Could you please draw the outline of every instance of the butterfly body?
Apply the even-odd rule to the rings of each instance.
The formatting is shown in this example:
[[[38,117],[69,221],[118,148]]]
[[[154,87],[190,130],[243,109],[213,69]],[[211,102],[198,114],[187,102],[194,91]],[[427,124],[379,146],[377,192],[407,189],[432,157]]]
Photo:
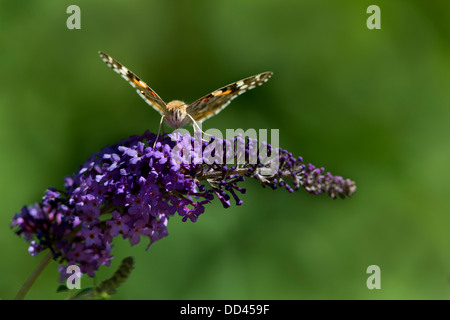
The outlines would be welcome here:
[[[104,62],[133,86],[141,97],[150,105],[164,117],[166,123],[170,126],[175,128],[179,128],[190,122],[201,122],[216,114],[225,108],[235,97],[264,83],[271,77],[272,72],[264,72],[238,81],[221,88],[199,99],[188,105],[180,100],[176,100],[172,101],[167,104],[144,82],[133,73],[120,63],[106,54],[100,51],[99,53]]]
[[[168,103],[164,114],[166,123],[170,126],[174,128],[178,128],[182,127],[187,123],[191,121],[191,120],[188,116],[186,109],[187,109],[187,105],[183,102],[179,100],[175,100]]]

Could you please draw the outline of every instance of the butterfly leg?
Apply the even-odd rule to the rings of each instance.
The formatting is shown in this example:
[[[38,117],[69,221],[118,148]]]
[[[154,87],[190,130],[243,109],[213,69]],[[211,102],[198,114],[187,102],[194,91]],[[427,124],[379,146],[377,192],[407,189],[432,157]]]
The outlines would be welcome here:
[[[197,129],[201,131],[204,135],[212,137],[212,135],[205,133],[200,127],[197,122],[193,119],[191,115],[187,114],[187,116],[189,116],[192,121],[193,125],[194,133],[195,135],[195,130],[197,126]],[[208,141],[202,138],[203,141],[208,142]]]
[[[155,148],[156,142],[157,142],[160,135],[161,127],[163,127],[163,121],[165,116],[163,114],[160,121],[159,129],[158,127],[158,133],[156,138],[154,142],[153,148]]]

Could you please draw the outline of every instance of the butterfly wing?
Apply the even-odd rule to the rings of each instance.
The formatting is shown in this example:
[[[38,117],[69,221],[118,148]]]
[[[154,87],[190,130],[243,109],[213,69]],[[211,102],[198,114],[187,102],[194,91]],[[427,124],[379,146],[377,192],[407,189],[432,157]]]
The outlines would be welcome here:
[[[144,82],[132,72],[120,63],[108,55],[100,51],[99,53],[104,62],[116,72],[120,75],[135,88],[138,94],[151,106],[156,110],[163,115],[165,114],[166,106],[165,102]]]
[[[272,76],[272,72],[265,72],[241,80],[221,88],[199,99],[188,106],[186,110],[192,117],[196,121],[200,122],[209,118],[222,110],[235,98],[239,95],[264,83]]]

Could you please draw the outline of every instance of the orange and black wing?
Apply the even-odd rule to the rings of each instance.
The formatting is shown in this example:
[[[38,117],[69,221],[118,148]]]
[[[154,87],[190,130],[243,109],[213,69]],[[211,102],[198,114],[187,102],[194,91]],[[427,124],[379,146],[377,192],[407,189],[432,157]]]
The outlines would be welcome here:
[[[193,118],[196,121],[200,122],[209,118],[222,110],[235,98],[239,95],[264,83],[272,76],[272,72],[265,72],[241,80],[228,85],[213,92],[199,99],[188,106],[186,110]]]
[[[99,53],[104,62],[116,72],[120,75],[135,88],[138,94],[150,105],[156,110],[163,115],[165,114],[166,106],[165,102],[144,82],[132,72],[116,60],[111,57],[103,52],[99,51]]]

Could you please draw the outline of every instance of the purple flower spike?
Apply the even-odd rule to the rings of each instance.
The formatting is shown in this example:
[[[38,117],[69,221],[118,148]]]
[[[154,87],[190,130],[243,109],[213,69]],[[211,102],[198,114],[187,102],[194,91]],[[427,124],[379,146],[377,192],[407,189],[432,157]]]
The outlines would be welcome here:
[[[82,271],[92,276],[101,265],[110,265],[113,239],[121,234],[133,245],[140,243],[143,236],[148,239],[150,245],[167,235],[168,219],[176,213],[185,221],[196,222],[205,211],[205,206],[217,197],[225,208],[231,207],[231,197],[236,205],[242,205],[243,201],[238,197],[247,191],[240,186],[246,177],[258,180],[263,185],[275,189],[279,186],[291,193],[302,188],[312,194],[326,193],[332,198],[351,196],[357,190],[353,181],[326,173],[324,168],[317,168],[311,164],[305,165],[301,157],[294,158],[288,151],[274,148],[265,142],[260,145],[272,156],[272,160],[259,156],[258,141],[240,136],[229,140],[211,138],[209,142],[187,135],[183,136],[174,134],[161,136],[158,142],[154,144],[156,136],[148,131],[141,136],[133,136],[92,155],[75,174],[65,179],[65,190],[48,189],[41,202],[25,207],[13,217],[11,226],[30,243],[28,252],[34,256],[47,249],[51,250],[55,259],[59,259],[63,279],[65,271],[64,265],[78,264]],[[275,163],[277,167],[268,173],[266,169]],[[251,159],[258,159],[255,164]]]

